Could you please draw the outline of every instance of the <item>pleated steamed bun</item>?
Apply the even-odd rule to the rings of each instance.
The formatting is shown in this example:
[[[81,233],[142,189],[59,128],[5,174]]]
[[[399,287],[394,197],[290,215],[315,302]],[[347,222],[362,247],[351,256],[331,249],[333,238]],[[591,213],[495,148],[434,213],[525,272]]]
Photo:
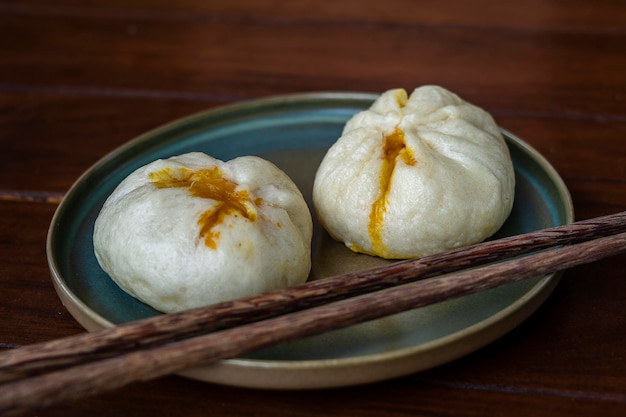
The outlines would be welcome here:
[[[341,136],[327,152],[315,176],[313,191],[313,202],[320,222],[330,235],[354,251],[391,259],[419,257],[482,241],[500,228],[510,213],[514,198],[515,176],[508,148],[494,120],[487,112],[463,100],[453,93],[437,86],[424,86],[414,90],[409,97],[403,88],[384,92],[367,110],[357,113],[346,124]]]
[[[307,278],[311,267],[310,249],[312,230],[311,214],[299,190],[286,174],[270,162],[257,157],[247,156],[223,162],[202,153],[189,153],[164,160],[158,160],[138,169],[121,182],[104,204],[96,220],[93,238],[96,257],[103,270],[126,292],[156,309],[165,312],[177,311],[251,295],[304,282]]]

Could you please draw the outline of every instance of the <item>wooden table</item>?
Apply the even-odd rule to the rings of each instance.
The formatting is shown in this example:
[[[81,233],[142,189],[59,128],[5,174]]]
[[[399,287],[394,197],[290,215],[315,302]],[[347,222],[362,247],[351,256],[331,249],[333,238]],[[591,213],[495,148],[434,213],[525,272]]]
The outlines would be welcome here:
[[[522,138],[541,152],[559,172],[571,192],[578,220],[626,209],[626,3],[611,1],[513,2],[444,0],[433,2],[393,0],[282,2],[268,0],[223,2],[151,0],[57,1],[0,1],[0,272],[0,348],[7,349],[84,332],[56,297],[48,271],[45,248],[48,225],[60,199],[76,179],[97,160],[142,132],[187,114],[228,103],[286,93],[328,90],[380,92],[389,88],[438,83],[491,112],[499,124]],[[172,376],[42,410],[37,416],[352,416],[626,416],[626,358],[625,255],[568,270],[559,286],[545,304],[518,328],[476,353],[434,369],[385,382],[349,388],[292,392],[255,390],[209,384]]]

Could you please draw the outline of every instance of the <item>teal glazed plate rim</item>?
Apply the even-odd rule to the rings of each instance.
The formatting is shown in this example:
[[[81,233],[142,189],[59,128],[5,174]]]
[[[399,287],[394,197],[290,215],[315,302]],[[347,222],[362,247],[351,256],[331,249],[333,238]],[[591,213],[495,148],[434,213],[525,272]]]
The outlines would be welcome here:
[[[328,147],[339,137],[344,124],[356,112],[367,109],[377,94],[320,92],[271,97],[219,107],[172,122],[140,136],[105,156],[82,175],[70,189],[54,214],[47,237],[47,256],[55,289],[66,308],[85,329],[93,331],[160,314],[125,293],[101,270],[93,253],[92,235],[94,222],[104,201],[117,185],[134,170],[154,160],[193,151],[201,151],[225,161],[243,155],[257,155],[272,161],[289,175],[300,188],[312,208],[310,196],[315,171]],[[209,382],[242,387],[269,389],[312,389],[356,385],[398,377],[431,368],[464,356],[498,339],[529,317],[546,299],[557,285],[560,274],[550,274],[320,335],[263,349],[242,357],[180,371],[180,375]],[[503,130],[514,164],[517,184],[513,211],[495,238],[573,222],[574,216],[571,198],[563,181],[546,159],[524,141]],[[315,220],[311,279],[377,266],[387,261],[365,255],[355,254],[330,238]]]

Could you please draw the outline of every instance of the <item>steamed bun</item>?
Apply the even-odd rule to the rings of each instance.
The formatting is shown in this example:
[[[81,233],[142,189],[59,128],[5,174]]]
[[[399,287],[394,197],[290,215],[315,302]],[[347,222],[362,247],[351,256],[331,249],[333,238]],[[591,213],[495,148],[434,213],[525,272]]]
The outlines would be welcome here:
[[[315,176],[313,191],[313,202],[320,222],[330,235],[354,251],[392,259],[419,257],[481,241],[497,231],[509,215],[513,205],[515,181],[514,170],[507,146],[495,122],[488,113],[440,87],[424,86],[414,90],[410,97],[404,89],[386,91],[366,110],[356,114],[347,122],[341,136],[327,152]]]
[[[103,270],[125,291],[157,310],[171,312],[237,298],[304,282],[307,278],[311,267],[310,249],[312,230],[311,214],[299,190],[284,172],[268,161],[250,156],[223,162],[201,153],[190,153],[163,160],[158,160],[138,169],[121,182],[104,204],[96,220],[93,238],[96,257]]]

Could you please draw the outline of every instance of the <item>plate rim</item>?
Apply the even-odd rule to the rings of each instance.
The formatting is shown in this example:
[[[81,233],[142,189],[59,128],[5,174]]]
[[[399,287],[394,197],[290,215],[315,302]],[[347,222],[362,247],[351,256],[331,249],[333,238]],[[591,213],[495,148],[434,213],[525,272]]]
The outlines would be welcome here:
[[[538,282],[521,297],[489,317],[463,329],[426,343],[387,351],[344,358],[293,360],[241,358],[227,359],[209,367],[202,366],[178,372],[180,375],[209,382],[255,388],[296,389],[322,388],[352,385],[373,382],[427,369],[461,357],[491,343],[517,326],[536,311],[550,295],[559,282],[561,273],[552,273],[539,278]],[[60,268],[54,255],[54,244],[56,229],[70,199],[82,183],[93,173],[123,154],[145,142],[149,142],[154,136],[203,119],[239,111],[253,111],[257,107],[284,106],[289,103],[359,101],[374,101],[380,94],[364,92],[321,91],[317,92],[297,93],[259,98],[221,105],[178,118],[147,131],[124,143],[102,157],[81,174],[68,190],[53,215],[46,238],[46,255],[54,287],[63,304],[77,322],[89,332],[117,325],[98,314],[70,289],[61,273]],[[486,341],[475,343],[437,361],[431,361],[429,366],[381,377],[355,378],[351,375],[340,378],[334,383],[305,382],[287,378],[289,382],[268,384],[260,380],[257,373],[269,372],[280,373],[323,372],[331,368],[333,373],[340,369],[347,369],[402,360],[457,342],[465,341],[471,335],[491,332],[498,333]],[[543,170],[558,192],[567,223],[574,222],[574,208],[570,192],[560,175],[545,157],[529,144],[507,130],[500,128],[503,135],[517,145]],[[252,375],[246,384],[230,381],[222,375],[235,369]],[[212,372],[218,375],[217,379],[204,375]],[[506,329],[495,330],[498,324]]]

